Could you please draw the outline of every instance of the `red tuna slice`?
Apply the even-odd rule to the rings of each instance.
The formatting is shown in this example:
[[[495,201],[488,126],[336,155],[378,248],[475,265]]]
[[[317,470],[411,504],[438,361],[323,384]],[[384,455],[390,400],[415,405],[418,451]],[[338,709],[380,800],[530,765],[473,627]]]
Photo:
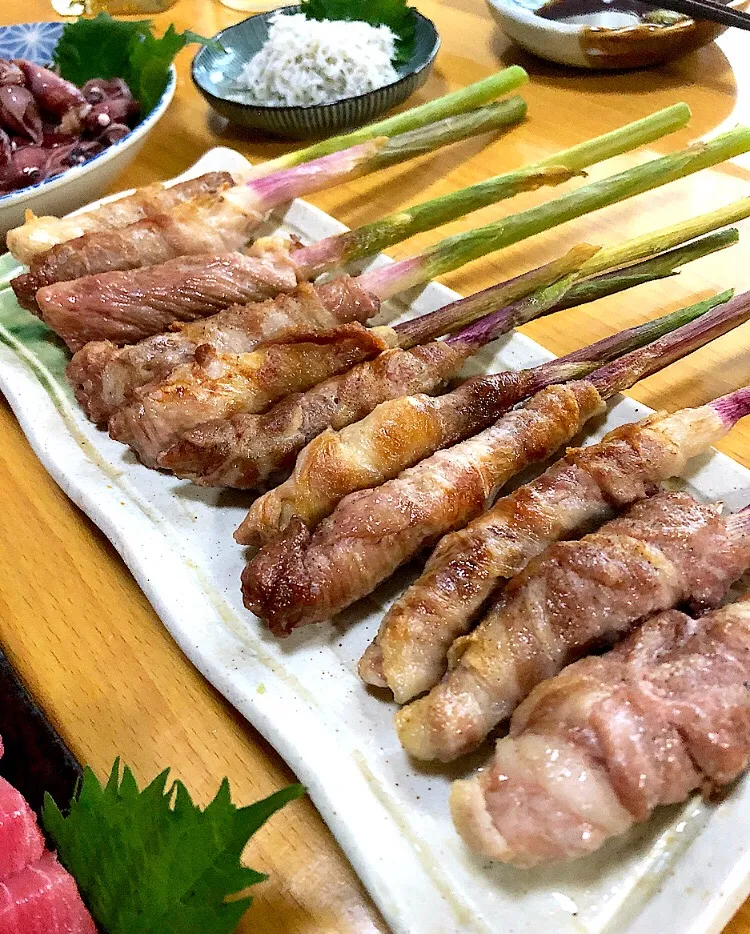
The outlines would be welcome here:
[[[82,901],[73,878],[60,864],[52,853],[46,851],[36,863],[0,883],[0,934],[96,934],[96,927]]]
[[[21,794],[4,779],[0,776],[0,881],[34,863],[40,858],[44,850],[44,841],[37,824],[35,815]],[[0,923],[0,934],[5,933]]]

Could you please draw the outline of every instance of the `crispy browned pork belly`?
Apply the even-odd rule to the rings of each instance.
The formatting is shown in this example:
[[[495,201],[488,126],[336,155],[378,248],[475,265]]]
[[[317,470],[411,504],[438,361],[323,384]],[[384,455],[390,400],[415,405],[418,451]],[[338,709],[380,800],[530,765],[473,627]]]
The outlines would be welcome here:
[[[504,497],[465,528],[449,534],[440,541],[421,575],[387,611],[375,640],[360,660],[359,672],[366,682],[391,689],[397,702],[404,703],[434,686],[446,671],[448,650],[455,639],[467,633],[493,590],[519,572],[551,543],[583,534],[642,497],[653,493],[657,482],[682,474],[687,462],[725,435],[735,420],[723,418],[721,409],[708,405],[671,414],[657,413],[638,423],[626,424],[609,433],[600,443],[572,450],[535,480]]]
[[[106,273],[44,287],[36,295],[42,319],[75,351],[91,340],[107,339],[117,343],[132,343],[163,331],[175,321],[190,321],[209,316],[231,305],[264,300],[294,289],[299,281],[289,241],[276,238],[258,240],[247,253],[203,254],[176,258],[156,267]],[[193,288],[193,276],[201,284],[198,295]],[[213,289],[217,301],[212,306],[209,286]]]
[[[345,492],[352,492],[364,485],[371,470],[372,485],[395,476],[397,466],[405,470],[419,456],[425,456],[469,433],[487,427],[510,398],[519,402],[521,383],[511,388],[509,381],[524,380],[524,376],[488,376],[487,394],[476,384],[464,391],[458,389],[457,407],[450,398],[434,402],[422,400],[412,405],[404,396],[438,391],[458,370],[457,364],[509,329],[555,307],[571,284],[566,276],[528,296],[510,303],[423,350],[408,351],[409,330],[417,326],[422,343],[439,332],[429,321],[437,314],[441,330],[446,328],[461,308],[464,321],[472,321],[474,312],[487,310],[487,291],[395,328],[401,348],[379,361],[363,364],[351,374],[301,396],[282,401],[267,417],[236,416],[231,424],[207,424],[185,435],[159,459],[162,466],[203,485],[262,489],[285,478],[294,463],[294,455],[326,429],[338,431],[371,414],[376,407],[401,397],[402,401],[371,417],[367,424],[335,440],[329,435],[314,447],[322,461],[304,475],[307,479],[325,463],[326,474],[341,468],[338,478],[320,498],[315,492],[316,516],[321,519]],[[637,347],[685,321],[707,312],[701,303],[603,341],[537,371],[537,388],[581,375],[590,369],[589,351],[598,360],[611,360],[616,348]],[[297,496],[288,485],[280,495],[308,502],[305,479]],[[283,528],[293,506],[285,504],[278,514]],[[401,446],[402,458],[388,457],[388,448]],[[417,419],[426,436],[418,438],[418,425],[411,426],[419,412],[426,417]],[[397,408],[406,405],[403,425]],[[465,407],[461,408],[461,392],[467,392]],[[247,524],[248,544],[255,541]],[[465,428],[457,428],[460,418],[465,417]],[[505,282],[491,291],[508,289]],[[571,373],[571,363],[583,368]],[[344,473],[352,480],[348,489]],[[570,261],[576,250],[563,259]],[[431,375],[429,365],[438,368]]]
[[[434,341],[408,350],[394,348],[302,393],[289,394],[265,413],[258,415],[236,415],[228,420],[209,422],[183,435],[159,460],[159,464],[201,485],[229,487],[240,489],[261,489],[285,477],[294,465],[297,454],[307,443],[328,427],[337,430],[361,419],[381,402],[417,392],[428,393],[437,392],[456,376],[473,350],[465,344]]]
[[[366,418],[337,432],[329,428],[311,441],[299,454],[291,478],[256,500],[235,536],[243,544],[262,545],[283,532],[295,515],[311,528],[331,513],[339,501],[350,493],[386,482],[421,460],[484,429],[520,401],[547,386],[585,377],[605,363],[664,337],[687,317],[699,317],[708,312],[702,303],[613,335],[556,361],[530,369],[477,377],[436,398],[423,394],[401,396],[377,406]],[[448,339],[448,343],[471,343],[470,334],[478,325],[470,325],[469,334],[462,330]],[[490,339],[495,333],[491,315],[480,322],[479,326]],[[498,320],[510,318],[507,308],[495,313]],[[743,409],[741,403],[730,405],[734,413]],[[715,421],[724,421],[717,411]]]
[[[311,528],[332,512],[338,502],[350,492],[378,486],[423,459],[480,431],[514,405],[540,387],[537,372],[507,372],[469,380],[451,393],[436,397],[423,394],[403,396],[378,406],[366,419],[347,426],[339,433],[329,428],[310,442],[298,457],[291,477],[256,500],[235,534],[236,540],[242,544],[261,545],[271,541],[287,528],[294,516]],[[565,375],[559,372],[554,382],[564,381]]]
[[[417,758],[448,761],[477,747],[495,726],[510,717],[515,707],[537,684],[594,649],[613,644],[644,617],[687,601],[700,608],[717,607],[731,585],[750,566],[750,515],[723,520],[720,506],[700,504],[686,493],[663,492],[636,504],[624,517],[617,518],[577,542],[558,542],[528,564],[525,570],[511,580],[474,632],[457,641],[452,649],[451,670],[430,693],[400,710],[395,719],[399,737],[406,750]]]
[[[268,343],[247,354],[220,354],[207,345],[199,346],[195,354],[195,362],[178,366],[166,380],[138,390],[134,400],[118,409],[108,422],[111,437],[129,445],[147,466],[157,467],[157,457],[174,443],[179,433],[214,418],[227,418],[238,412],[261,412],[289,392],[304,390],[339,372],[345,371],[363,358],[377,356],[389,347],[388,339],[394,332],[389,328],[367,328],[355,322],[321,332],[297,336],[286,342]]]
[[[186,254],[218,254],[242,248],[248,241],[248,217],[223,198],[214,196],[195,199],[166,213],[147,217],[125,228],[114,228],[84,235],[57,245],[30,260],[30,271],[13,279],[11,284],[21,306],[32,311],[37,309],[36,293],[40,289],[58,282],[69,281],[99,273],[130,270],[144,266],[160,264]]]
[[[697,788],[709,791],[733,781],[748,765],[750,748],[750,604],[746,598],[696,620],[672,609],[649,619],[616,648],[602,657],[583,659],[537,687],[513,715],[509,737],[500,740],[488,765],[472,778],[452,784],[451,809],[456,828],[472,850],[492,859],[526,868],[547,861],[577,858],[597,850],[606,840],[647,819],[658,806],[682,802]]]
[[[486,508],[502,484],[528,464],[545,458],[572,438],[589,417],[604,410],[603,398],[592,384],[582,381],[573,384],[554,386],[540,392],[523,407],[507,414],[484,432],[436,454],[375,489],[358,492],[345,497],[312,534],[300,520],[294,518],[284,534],[261,550],[242,572],[243,600],[277,635],[285,635],[302,625],[325,620],[369,593],[400,566],[447,532],[460,527]]]
[[[217,353],[246,353],[269,340],[286,341],[300,334],[326,330],[351,321],[364,322],[378,313],[379,302],[348,276],[341,276],[331,282],[317,287],[302,282],[294,292],[261,302],[233,306],[207,318],[172,326],[173,330],[121,347],[110,341],[91,341],[75,354],[67,369],[67,376],[83,409],[94,422],[103,423],[121,406],[132,399],[136,389],[166,378],[178,366],[192,361],[199,345],[210,345]]]
[[[7,237],[8,247],[15,258],[24,263],[29,263],[38,255],[42,254],[59,242],[56,234],[59,227],[65,240],[92,232],[122,228],[147,218],[161,215],[180,204],[225,190],[236,183],[228,172],[209,172],[197,178],[187,180],[168,187],[158,183],[140,188],[132,194],[98,206],[95,210],[83,212],[75,217],[58,218],[46,217],[35,218],[9,232]]]

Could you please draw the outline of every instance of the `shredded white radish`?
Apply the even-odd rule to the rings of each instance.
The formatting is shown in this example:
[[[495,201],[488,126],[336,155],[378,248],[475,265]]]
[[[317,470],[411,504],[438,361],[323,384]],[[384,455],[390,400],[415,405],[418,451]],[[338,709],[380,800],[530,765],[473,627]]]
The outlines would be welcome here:
[[[287,15],[280,12],[272,16],[268,37],[262,48],[243,68],[234,86],[243,93],[232,97],[243,102],[266,105],[305,106],[328,103],[345,98],[363,94],[396,81],[399,77],[392,64],[396,37],[386,25],[375,26],[359,21],[310,20],[302,13]]]

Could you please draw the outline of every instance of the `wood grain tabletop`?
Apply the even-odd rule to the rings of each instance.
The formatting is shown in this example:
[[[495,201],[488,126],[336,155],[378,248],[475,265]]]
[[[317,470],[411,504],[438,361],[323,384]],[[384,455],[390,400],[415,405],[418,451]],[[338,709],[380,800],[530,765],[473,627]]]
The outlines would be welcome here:
[[[200,801],[208,800],[226,774],[238,803],[247,803],[276,789],[294,778],[285,763],[182,656],[109,542],[49,478],[31,450],[6,403],[0,401],[0,461],[2,465],[0,543],[0,644],[74,753],[103,776],[117,754],[144,780],[170,765]],[[493,22],[483,0],[415,0],[420,10],[434,20],[444,41],[433,75],[411,103],[433,98],[514,62],[525,66],[532,79],[521,91],[530,106],[527,121],[501,138],[472,140],[429,157],[327,191],[310,200],[351,226],[539,158],[679,100],[689,103],[694,117],[688,129],[592,171],[594,178],[682,145],[699,136],[750,119],[750,63],[744,35],[727,33],[718,43],[662,68],[619,74],[581,73],[537,61],[510,45]],[[386,931],[386,926],[309,799],[292,803],[255,837],[246,856],[253,866],[270,874],[240,930],[279,934]],[[750,160],[744,159],[588,217],[446,277],[444,282],[466,294],[550,258],[578,239],[604,244],[717,207],[748,192]],[[739,246],[703,260],[674,279],[530,324],[525,332],[558,354],[726,287],[750,289],[746,241]],[[178,58],[179,84],[173,104],[117,187],[139,185],[178,174],[212,146],[231,145],[256,162],[284,152],[289,146],[256,138],[216,119],[191,83],[188,70],[194,47]],[[651,406],[671,409],[703,402],[746,383],[750,372],[750,328],[750,323],[636,387],[631,394]],[[243,17],[212,0],[183,0],[156,20],[210,35]],[[47,0],[5,0],[0,6],[0,24],[56,18]],[[736,427],[720,448],[750,467],[750,424]],[[733,934],[750,933],[750,907],[746,903],[726,929]],[[448,228],[460,231],[499,216],[491,207]],[[393,250],[393,256],[406,256],[437,237],[427,233]],[[550,195],[540,191],[517,199],[513,209],[535,203]]]

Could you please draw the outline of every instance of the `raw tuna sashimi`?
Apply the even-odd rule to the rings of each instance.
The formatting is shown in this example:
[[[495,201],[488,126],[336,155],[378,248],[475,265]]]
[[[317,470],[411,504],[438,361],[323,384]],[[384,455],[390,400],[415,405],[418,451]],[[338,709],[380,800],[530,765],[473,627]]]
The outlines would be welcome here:
[[[0,934],[96,934],[96,928],[80,897],[74,879],[59,863],[53,853],[45,852],[37,862],[0,883]]]
[[[34,863],[40,858],[44,850],[44,841],[37,824],[35,815],[21,794],[4,779],[0,776],[0,881]],[[0,934],[4,931],[0,923]]]

